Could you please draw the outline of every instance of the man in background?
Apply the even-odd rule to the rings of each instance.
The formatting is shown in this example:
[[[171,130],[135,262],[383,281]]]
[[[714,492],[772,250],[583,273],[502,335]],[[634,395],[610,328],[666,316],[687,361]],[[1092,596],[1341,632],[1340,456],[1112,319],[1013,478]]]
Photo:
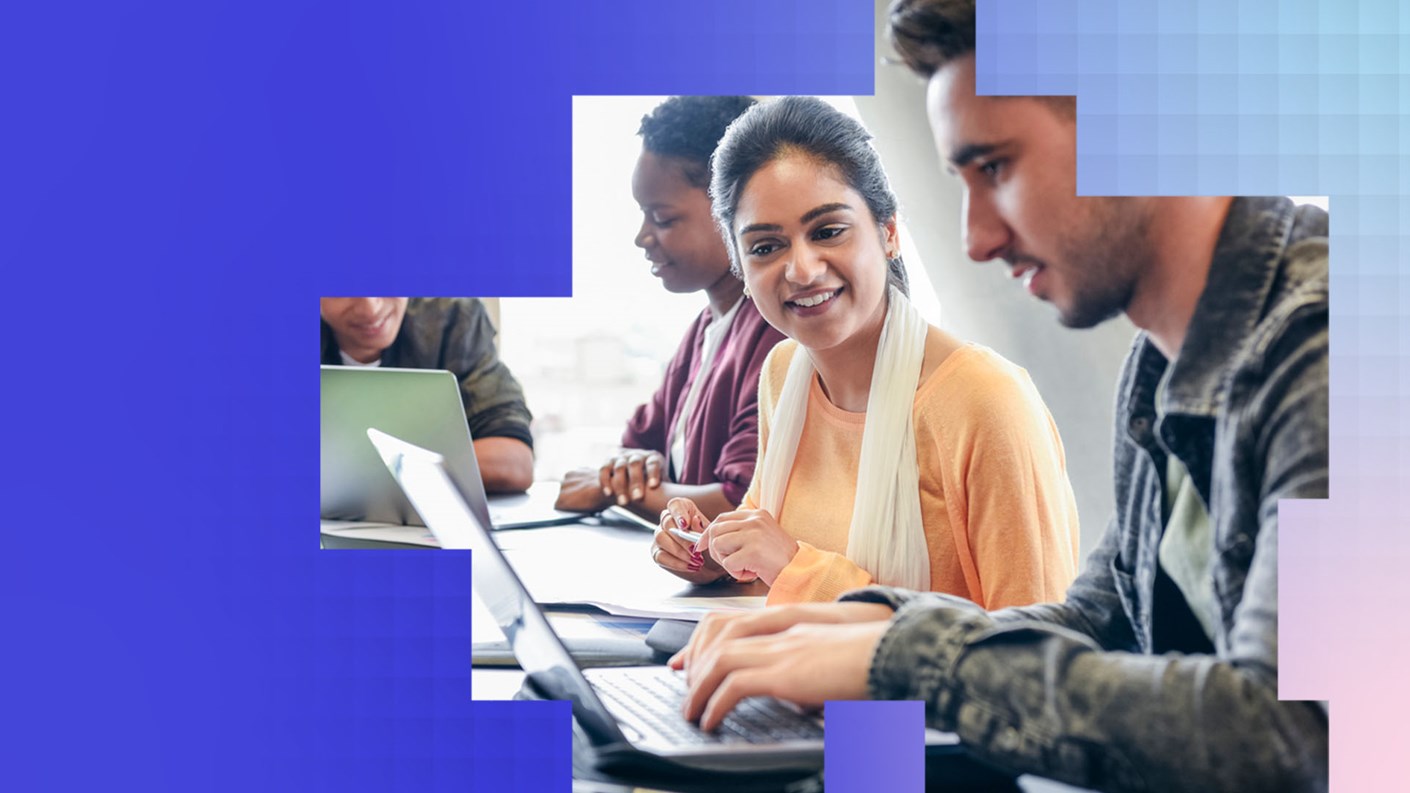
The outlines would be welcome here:
[[[520,385],[498,357],[494,343],[495,329],[482,302],[472,298],[324,298],[320,299],[321,326],[321,364],[330,365],[450,370],[457,378],[479,469],[487,493],[524,491],[533,483],[533,456],[529,414]]]

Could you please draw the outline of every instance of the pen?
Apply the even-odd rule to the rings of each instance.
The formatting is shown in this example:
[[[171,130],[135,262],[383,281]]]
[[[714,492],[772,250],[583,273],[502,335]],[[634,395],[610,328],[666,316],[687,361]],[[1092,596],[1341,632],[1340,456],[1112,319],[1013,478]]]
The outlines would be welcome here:
[[[692,546],[702,538],[702,533],[686,531],[675,527],[668,528],[668,532],[682,540],[692,544]]]

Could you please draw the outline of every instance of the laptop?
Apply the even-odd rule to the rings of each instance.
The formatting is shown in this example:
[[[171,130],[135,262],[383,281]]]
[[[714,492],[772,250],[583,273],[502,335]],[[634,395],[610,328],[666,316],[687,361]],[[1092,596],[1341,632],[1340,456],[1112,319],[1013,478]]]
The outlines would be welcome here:
[[[471,507],[439,455],[372,429],[367,434],[386,465],[444,548],[471,549],[472,579],[476,590],[498,622],[529,681],[546,697],[570,701],[578,734],[592,747],[594,763],[601,768],[637,768],[663,762],[674,767],[715,771],[758,771],[817,770],[823,762],[823,724],[820,716],[807,714],[786,702],[761,696],[744,700],[715,733],[706,733],[684,719],[680,712],[685,692],[684,675],[663,666],[580,669],[491,537],[489,529]],[[927,746],[960,753],[957,737],[952,734],[927,731]]]
[[[443,370],[320,366],[320,514],[326,534],[391,538],[415,545],[434,545],[434,539],[424,531],[387,532],[374,530],[425,525],[367,442],[366,430],[374,427],[440,453],[446,461],[446,469],[486,525],[504,529],[566,524],[580,520],[583,515],[553,509],[552,495],[537,487],[528,494],[510,494],[486,499],[465,417],[459,383],[453,373]]]

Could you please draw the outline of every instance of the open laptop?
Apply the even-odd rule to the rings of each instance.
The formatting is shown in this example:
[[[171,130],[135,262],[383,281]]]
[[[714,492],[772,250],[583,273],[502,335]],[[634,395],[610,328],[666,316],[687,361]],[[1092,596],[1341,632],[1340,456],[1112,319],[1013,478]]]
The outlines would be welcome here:
[[[471,549],[473,585],[507,637],[517,659],[533,685],[547,697],[571,701],[576,728],[591,747],[598,767],[642,767],[644,760],[666,761],[670,765],[718,771],[811,770],[821,768],[823,757],[823,720],[770,697],[745,699],[716,733],[705,733],[680,715],[685,689],[683,675],[663,666],[579,669],[531,597],[447,470],[441,456],[371,429],[367,433],[384,462],[444,548]],[[928,730],[926,744],[960,752],[956,736]]]
[[[374,427],[440,453],[446,461],[446,469],[485,524],[497,528],[525,528],[577,522],[583,515],[553,509],[553,493],[531,492],[486,499],[466,421],[459,384],[453,373],[442,370],[322,366],[320,373],[320,515],[326,530],[387,528],[398,526],[425,526],[367,442],[366,430]],[[432,544],[426,532],[403,532],[409,544]],[[378,538],[401,536],[380,532]],[[341,531],[339,536],[354,534],[350,531]]]

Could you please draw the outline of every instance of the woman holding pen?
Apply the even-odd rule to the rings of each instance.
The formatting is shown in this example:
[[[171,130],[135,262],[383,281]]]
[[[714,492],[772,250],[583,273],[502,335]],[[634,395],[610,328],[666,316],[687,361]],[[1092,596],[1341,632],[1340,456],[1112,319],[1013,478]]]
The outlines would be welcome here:
[[[752,479],[757,451],[757,387],[760,369],[767,352],[783,337],[761,317],[731,269],[730,258],[713,222],[708,194],[711,154],[729,124],[755,102],[747,96],[671,97],[641,121],[642,150],[632,180],[632,190],[644,217],[635,241],[664,287],[673,293],[703,292],[709,302],[685,335],[652,401],[640,406],[627,424],[620,451],[598,467],[570,472],[564,480],[557,505],[561,509],[594,512],[616,503],[654,521],[671,497],[688,497],[707,518],[735,509]]]
[[[763,318],[790,338],[769,355],[760,379],[759,464],[740,508],[711,517],[689,498],[671,499],[662,514],[653,552],[659,563],[690,581],[757,577],[770,585],[769,603],[832,600],[845,591],[875,582],[960,594],[989,609],[1060,598],[1075,575],[1079,529],[1057,428],[1026,373],[991,350],[954,337],[924,321],[908,299],[896,225],[897,203],[864,127],[816,98],[789,97],[753,108],[731,126],[714,157],[713,209],[734,265]],[[702,533],[696,543],[681,538],[691,531]]]

